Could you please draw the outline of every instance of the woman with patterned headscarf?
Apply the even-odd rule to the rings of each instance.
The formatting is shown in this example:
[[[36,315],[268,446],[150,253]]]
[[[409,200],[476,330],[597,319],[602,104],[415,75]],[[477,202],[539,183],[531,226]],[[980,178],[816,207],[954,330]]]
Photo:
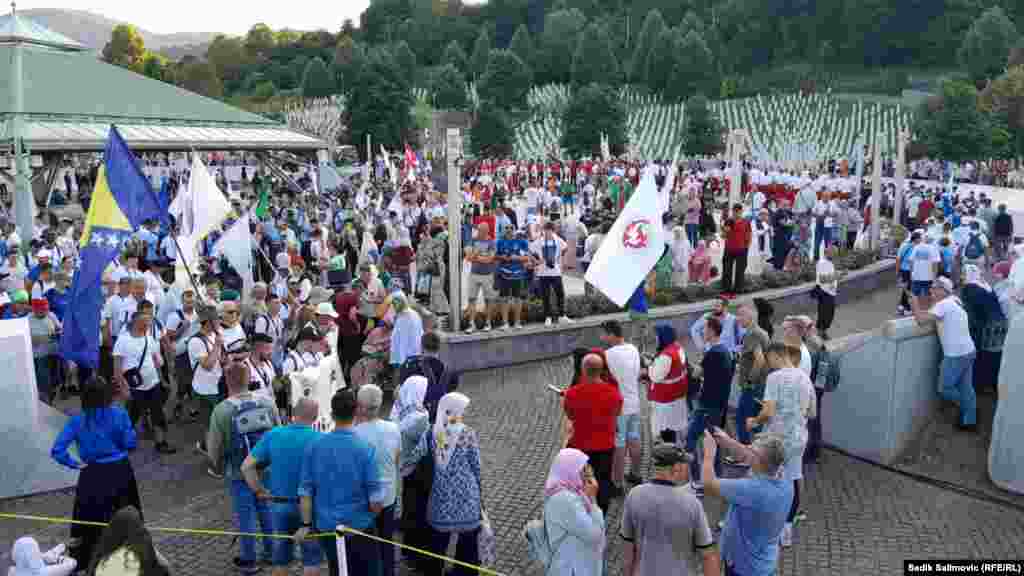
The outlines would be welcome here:
[[[476,432],[464,423],[463,416],[471,400],[463,394],[452,391],[441,398],[433,426],[422,435],[408,462],[403,462],[403,468],[417,468],[422,459],[427,458],[433,467],[432,483],[426,507],[427,520],[433,531],[429,548],[435,554],[446,555],[451,537],[457,535],[455,560],[471,565],[480,565],[480,552],[477,543],[483,515],[480,449]],[[444,570],[443,561],[427,560],[423,563],[430,568],[424,572],[431,574],[441,574]],[[457,565],[448,574],[459,576],[468,576],[476,572]]]

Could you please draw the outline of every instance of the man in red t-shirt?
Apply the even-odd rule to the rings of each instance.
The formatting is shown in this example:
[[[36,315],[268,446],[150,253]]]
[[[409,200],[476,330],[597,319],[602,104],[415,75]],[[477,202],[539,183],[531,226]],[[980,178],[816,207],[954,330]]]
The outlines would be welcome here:
[[[722,288],[724,294],[741,293],[744,283],[748,252],[752,238],[752,231],[750,223],[743,217],[743,205],[738,203],[733,206],[733,215],[725,224],[726,235],[722,263]]]
[[[924,227],[926,220],[932,216],[935,206],[930,196],[926,195],[923,200],[918,206],[917,221],[917,226]]]
[[[618,388],[603,380],[604,364],[600,356],[589,353],[582,361],[583,375],[580,383],[564,393],[563,408],[572,425],[572,432],[567,446],[578,449],[587,454],[599,485],[597,500],[600,507],[607,512],[612,492],[611,476],[617,418],[622,409],[623,398]]]
[[[337,322],[339,330],[339,352],[342,368],[346,382],[351,382],[350,375],[350,370],[360,358],[362,346],[365,339],[357,315],[360,293],[355,288],[353,283],[349,282],[336,293],[334,300],[334,307],[338,315]]]

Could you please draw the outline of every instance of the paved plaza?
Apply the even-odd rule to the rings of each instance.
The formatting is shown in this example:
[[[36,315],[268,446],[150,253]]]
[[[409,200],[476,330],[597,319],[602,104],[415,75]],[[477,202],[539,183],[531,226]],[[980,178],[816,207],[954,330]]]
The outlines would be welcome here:
[[[780,575],[840,574],[845,575],[902,574],[902,561],[912,558],[1024,558],[1024,499],[998,490],[988,482],[983,466],[992,400],[983,396],[979,420],[984,422],[981,435],[959,435],[937,423],[917,451],[901,461],[900,467],[1002,498],[1002,504],[936,486],[827,450],[819,463],[807,469],[801,499],[808,518],[798,525],[794,546],[783,553]],[[546,383],[568,384],[570,369],[568,359],[471,373],[464,377],[461,390],[472,398],[466,421],[477,430],[481,441],[485,502],[498,537],[498,565],[493,568],[504,574],[529,575],[542,573],[528,561],[520,530],[529,519],[540,516],[543,485],[548,466],[560,444],[558,397],[546,390]],[[133,457],[148,525],[209,530],[234,529],[224,482],[207,477],[200,457],[185,448],[174,456],[157,458],[148,439]],[[154,533],[155,544],[173,564],[175,574],[210,576],[232,574],[231,560],[237,551],[231,537]],[[891,316],[896,304],[895,290],[877,292],[840,309],[832,332],[837,335],[873,328]],[[34,534],[45,547],[67,538],[66,526],[7,520],[0,522],[0,572],[8,566],[10,545],[20,535]],[[0,503],[0,512],[63,517],[71,515],[73,490],[59,492]],[[615,500],[608,515],[608,574],[621,575],[621,542],[617,536],[622,500]],[[177,432],[174,440],[181,449],[195,442],[201,432],[195,424]],[[713,523],[718,521],[723,509],[715,498],[707,498],[706,507]]]

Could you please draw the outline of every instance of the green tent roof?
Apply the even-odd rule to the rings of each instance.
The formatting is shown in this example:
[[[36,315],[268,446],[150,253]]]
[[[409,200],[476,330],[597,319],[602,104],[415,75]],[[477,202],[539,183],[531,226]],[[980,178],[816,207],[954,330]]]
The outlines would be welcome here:
[[[102,121],[176,123],[194,124],[275,125],[274,121],[230,106],[219,101],[192,93],[173,85],[138,74],[124,68],[106,63],[87,53],[61,52],[42,48],[26,47],[22,49],[23,58],[24,114],[51,117],[68,117],[96,119]],[[0,79],[10,78],[12,45],[0,46]],[[0,90],[0,115],[12,112],[10,90]]]
[[[20,48],[22,60],[23,117],[24,123],[22,138],[31,150],[101,150],[111,123],[119,126],[130,146],[151,149],[262,149],[313,150],[325,148],[326,144],[318,139],[296,132],[277,122],[102,61],[80,44],[16,14],[0,17],[0,143],[11,141],[13,104],[11,94],[13,51]]]
[[[26,44],[51,47],[61,49],[79,51],[84,51],[88,48],[76,41],[42,26],[29,19],[20,17],[16,13],[0,16],[0,43],[19,42]]]

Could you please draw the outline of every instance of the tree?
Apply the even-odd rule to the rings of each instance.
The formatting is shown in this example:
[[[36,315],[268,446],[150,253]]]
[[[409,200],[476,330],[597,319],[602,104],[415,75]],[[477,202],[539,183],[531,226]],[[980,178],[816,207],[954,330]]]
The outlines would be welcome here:
[[[486,69],[480,78],[477,89],[481,102],[506,110],[526,107],[526,96],[532,84],[532,73],[520,59],[515,54],[508,50],[492,50]]]
[[[478,79],[483,75],[488,63],[491,50],[493,44],[487,29],[483,27],[477,37],[469,63],[469,70],[471,77]]]
[[[157,53],[149,52],[145,56],[142,68],[142,73],[147,77],[161,81],[165,80],[165,71],[168,63],[166,58]]]
[[[435,74],[431,86],[431,90],[434,95],[434,108],[446,110],[461,110],[466,108],[467,96],[464,78],[461,72],[452,65],[448,64],[439,68]]]
[[[223,86],[213,66],[207,62],[195,60],[184,64],[179,80],[181,87],[192,92],[212,98],[223,98]]]
[[[457,69],[460,73],[466,75],[468,70],[468,58],[465,52],[457,41],[453,40],[446,46],[441,58],[441,65],[451,65]]]
[[[370,51],[359,75],[351,80],[346,105],[345,120],[352,143],[364,143],[368,134],[372,134],[374,142],[397,151],[408,138],[413,125],[410,110],[414,103],[408,81],[388,51],[379,48]]]
[[[555,83],[569,83],[572,79],[572,58],[577,46],[579,37],[586,27],[586,19],[582,12],[576,9],[560,10],[548,14],[545,20],[544,30],[539,40],[534,62],[536,66],[535,74],[538,84]]]
[[[635,83],[647,83],[647,74],[646,76],[648,57],[653,47],[657,45],[667,27],[659,10],[651,9],[644,19],[640,32],[637,36],[636,45],[631,58],[629,68],[629,80]]]
[[[999,6],[993,6],[982,14],[971,26],[964,37],[957,55],[960,63],[967,71],[973,81],[980,82],[987,78],[994,78],[1004,70],[1009,55],[1019,36],[1016,28]]]
[[[970,83],[959,81],[948,81],[943,84],[941,99],[936,103],[924,105],[916,116],[914,133],[926,144],[930,156],[957,162],[961,162],[984,157],[990,146],[991,139],[989,118],[978,107],[977,90]],[[928,109],[924,106],[930,106],[935,109]]]
[[[571,158],[600,155],[600,144],[602,134],[606,135],[614,154],[620,153],[625,148],[626,138],[626,112],[613,89],[599,84],[591,84],[577,89],[563,114],[561,122],[562,128],[561,146]]]
[[[137,71],[141,71],[146,53],[144,41],[136,28],[128,24],[120,24],[111,31],[111,38],[102,51],[103,61]]]
[[[417,68],[417,62],[416,57],[410,48],[407,42],[403,40],[395,47],[394,55],[396,63],[405,75],[411,85]]]
[[[672,100],[681,101],[700,93],[713,93],[720,84],[714,65],[711,53],[700,34],[696,31],[691,30],[678,42],[675,57],[675,65],[669,80],[665,86],[665,96]]]
[[[523,23],[516,30],[512,38],[509,48],[515,54],[528,66],[532,66],[534,55],[534,49],[533,42],[528,29]]]
[[[574,85],[583,86],[593,83],[610,84],[617,84],[620,79],[620,71],[618,61],[613,51],[609,37],[604,27],[592,22],[580,37],[572,61],[572,78]]]
[[[259,23],[250,28],[243,43],[245,50],[250,57],[256,60],[263,60],[269,57],[271,51],[275,48],[276,44],[275,33],[265,24]]]
[[[646,67],[642,77],[647,85],[652,91],[660,93],[664,91],[675,71],[678,51],[681,45],[678,33],[675,29],[665,28],[648,54]]]
[[[303,74],[301,87],[303,98],[320,98],[329,96],[335,93],[335,84],[329,71],[323,60],[319,57],[314,57],[306,66]]]
[[[503,158],[512,156],[514,150],[512,125],[507,113],[503,110],[493,107],[481,107],[472,126],[470,144],[473,155],[478,158]]]
[[[716,114],[709,108],[707,99],[702,95],[697,95],[686,101],[683,134],[683,150],[687,156],[712,155],[720,151],[723,147],[723,141],[722,137],[724,129]]]
[[[248,59],[245,47],[241,38],[235,38],[220,34],[215,37],[206,50],[206,59],[214,68],[220,78],[226,82],[236,82],[241,80]]]

